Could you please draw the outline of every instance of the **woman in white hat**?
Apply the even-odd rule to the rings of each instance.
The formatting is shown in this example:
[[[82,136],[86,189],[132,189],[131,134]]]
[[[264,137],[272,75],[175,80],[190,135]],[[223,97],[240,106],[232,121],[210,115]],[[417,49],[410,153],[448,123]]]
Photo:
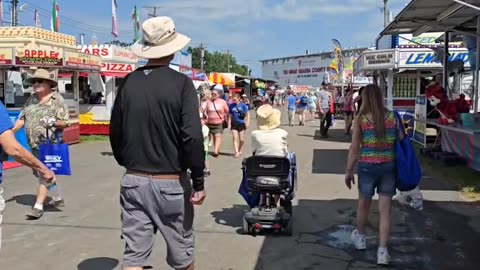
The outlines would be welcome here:
[[[257,110],[257,117],[258,129],[251,133],[252,147],[254,155],[263,155],[284,157],[288,155],[287,140],[288,132],[280,128],[281,122],[281,112],[268,104],[260,106]]]
[[[288,145],[287,140],[288,132],[280,128],[281,122],[281,114],[280,110],[274,108],[268,104],[260,106],[257,110],[257,119],[258,129],[251,133],[252,147],[253,155],[260,156],[267,156],[290,157],[288,150]],[[280,195],[275,195],[274,198],[275,204],[278,205]]]
[[[27,80],[33,89],[33,93],[27,100],[13,129],[14,133],[24,126],[28,143],[34,155],[38,158],[39,152],[39,146],[46,142],[46,132],[49,128],[49,138],[52,143],[58,143],[56,133],[62,142],[63,140],[63,129],[70,127],[69,118],[69,112],[62,96],[53,89],[58,85],[53,74],[43,69],[37,69],[33,75]],[[47,198],[48,190],[47,188],[50,184],[40,180],[38,187],[36,202],[30,214],[26,215],[31,218],[38,219],[43,215],[43,204]],[[64,206],[64,201],[58,192],[58,187],[55,195],[49,206],[54,207],[59,207]]]

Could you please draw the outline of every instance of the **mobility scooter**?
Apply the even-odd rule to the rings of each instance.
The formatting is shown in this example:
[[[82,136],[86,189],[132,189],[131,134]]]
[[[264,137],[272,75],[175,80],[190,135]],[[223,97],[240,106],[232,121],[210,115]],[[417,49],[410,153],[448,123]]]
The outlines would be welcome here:
[[[243,178],[240,187],[239,192],[249,205],[250,209],[243,217],[243,222],[242,229],[244,234],[250,234],[254,235],[259,234],[263,229],[268,229],[278,233],[282,232],[287,235],[292,235],[293,223],[293,201],[297,187],[296,182],[297,175],[295,154],[291,153],[285,157],[263,156],[252,156],[243,160],[242,165]]]

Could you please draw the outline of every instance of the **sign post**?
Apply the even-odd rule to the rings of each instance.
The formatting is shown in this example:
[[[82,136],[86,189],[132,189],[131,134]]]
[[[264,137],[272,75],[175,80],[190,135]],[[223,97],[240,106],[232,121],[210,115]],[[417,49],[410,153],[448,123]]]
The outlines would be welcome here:
[[[427,105],[427,100],[425,95],[419,95],[416,97],[415,108],[415,113],[414,132],[413,137],[414,141],[420,144],[425,147],[427,143],[426,130]]]

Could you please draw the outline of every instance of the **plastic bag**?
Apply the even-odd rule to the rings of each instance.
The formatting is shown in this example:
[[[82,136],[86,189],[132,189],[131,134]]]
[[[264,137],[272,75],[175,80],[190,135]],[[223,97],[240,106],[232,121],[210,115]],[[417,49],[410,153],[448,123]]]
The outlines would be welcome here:
[[[414,189],[409,191],[402,192],[398,195],[397,199],[400,204],[405,205],[415,210],[423,210],[423,196],[418,186]]]

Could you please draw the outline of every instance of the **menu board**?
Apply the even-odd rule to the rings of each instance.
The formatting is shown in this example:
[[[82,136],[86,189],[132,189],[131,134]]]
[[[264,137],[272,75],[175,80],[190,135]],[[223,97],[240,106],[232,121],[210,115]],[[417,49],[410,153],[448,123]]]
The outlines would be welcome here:
[[[416,75],[396,75],[395,77],[394,75],[393,93],[393,97],[396,98],[415,98],[416,96],[417,84],[417,80]]]

